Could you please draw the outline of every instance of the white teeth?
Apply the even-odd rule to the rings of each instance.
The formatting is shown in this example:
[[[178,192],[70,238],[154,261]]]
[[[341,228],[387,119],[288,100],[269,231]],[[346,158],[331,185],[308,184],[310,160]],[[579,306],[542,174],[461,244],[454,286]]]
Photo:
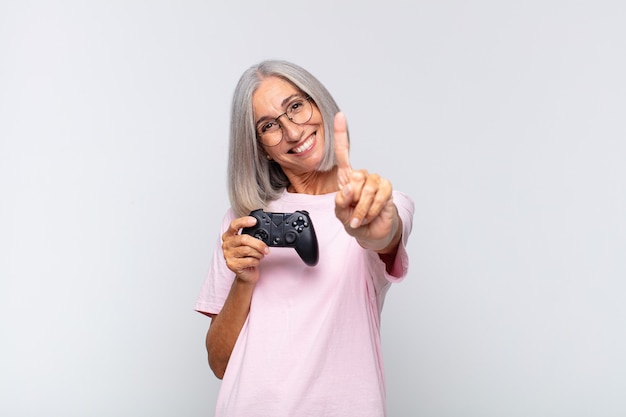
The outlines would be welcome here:
[[[298,153],[300,153],[310,148],[313,142],[314,138],[312,137],[308,139],[299,147],[293,149],[293,152]]]

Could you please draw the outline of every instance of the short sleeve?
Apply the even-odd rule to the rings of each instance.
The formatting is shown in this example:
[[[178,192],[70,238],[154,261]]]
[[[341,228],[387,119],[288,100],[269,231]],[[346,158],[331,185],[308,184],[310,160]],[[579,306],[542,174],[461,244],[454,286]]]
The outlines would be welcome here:
[[[222,249],[221,240],[221,236],[228,228],[235,215],[231,208],[224,216],[221,229],[215,247],[207,275],[204,281],[195,304],[194,310],[209,316],[219,314],[230,291],[235,275],[226,265]]]
[[[393,282],[397,282],[403,279],[407,274],[409,266],[409,257],[406,249],[409,237],[412,230],[414,211],[414,202],[409,196],[399,191],[394,191],[393,198],[398,211],[399,216],[402,221],[402,238],[391,270],[387,275],[387,279]]]

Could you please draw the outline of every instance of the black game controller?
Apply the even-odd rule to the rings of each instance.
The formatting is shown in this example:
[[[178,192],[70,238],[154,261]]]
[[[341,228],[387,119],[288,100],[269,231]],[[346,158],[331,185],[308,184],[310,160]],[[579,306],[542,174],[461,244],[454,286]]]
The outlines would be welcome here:
[[[257,222],[255,226],[242,229],[242,234],[247,234],[255,237],[265,242],[268,246],[281,247],[293,247],[302,260],[309,266],[313,266],[317,264],[318,260],[318,244],[315,232],[307,211],[302,210],[291,213],[286,213],[264,212],[261,208],[251,212],[250,215],[256,218]]]

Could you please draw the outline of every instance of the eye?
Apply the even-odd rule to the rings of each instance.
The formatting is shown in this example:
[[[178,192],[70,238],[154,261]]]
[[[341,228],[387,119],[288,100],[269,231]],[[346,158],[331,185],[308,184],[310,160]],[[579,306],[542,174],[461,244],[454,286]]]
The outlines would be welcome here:
[[[260,125],[258,130],[260,134],[261,134],[274,131],[279,127],[277,122],[275,121],[270,121],[261,125]]]
[[[302,99],[296,99],[289,104],[288,108],[288,112],[292,114],[297,113],[302,110],[304,104],[304,100]]]

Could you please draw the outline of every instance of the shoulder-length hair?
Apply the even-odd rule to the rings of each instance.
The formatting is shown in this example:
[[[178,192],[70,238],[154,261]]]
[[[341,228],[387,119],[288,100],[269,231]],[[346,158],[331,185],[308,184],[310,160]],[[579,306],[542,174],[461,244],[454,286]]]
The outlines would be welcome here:
[[[336,164],[334,149],[333,120],[339,108],[332,96],[322,83],[306,70],[290,62],[279,60],[266,60],[247,69],[242,75],[237,85],[233,96],[231,112],[229,155],[227,172],[228,176],[228,190],[232,208],[239,217],[249,214],[251,210],[267,207],[268,203],[278,198],[290,183],[282,168],[275,162],[268,159],[257,137],[252,104],[252,97],[263,79],[274,76],[282,78],[310,97],[321,113],[324,127],[325,149],[324,156],[318,167],[318,171],[330,171]]]

